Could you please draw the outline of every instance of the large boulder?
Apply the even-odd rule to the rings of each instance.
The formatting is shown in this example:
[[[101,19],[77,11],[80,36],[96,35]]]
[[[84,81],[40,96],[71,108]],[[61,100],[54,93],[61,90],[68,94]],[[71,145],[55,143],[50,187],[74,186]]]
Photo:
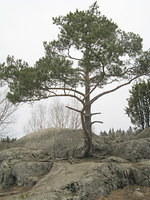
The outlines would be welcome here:
[[[49,156],[47,153],[40,151],[34,151],[28,150],[24,148],[12,148],[7,150],[3,150],[0,154],[0,186],[4,188],[9,187],[14,185],[21,186],[32,186],[38,181],[41,176],[47,174],[51,168],[52,166],[52,160],[50,160]]]
[[[139,139],[134,139],[127,141],[122,142],[120,143],[116,143],[112,144],[112,153],[113,155],[121,157],[129,160],[130,161],[134,162],[138,161],[142,159],[150,159],[150,138],[141,138]]]

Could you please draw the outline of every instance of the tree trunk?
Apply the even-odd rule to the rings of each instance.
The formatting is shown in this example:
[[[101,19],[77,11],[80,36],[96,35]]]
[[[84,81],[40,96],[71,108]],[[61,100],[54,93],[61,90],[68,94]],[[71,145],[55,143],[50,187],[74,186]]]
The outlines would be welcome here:
[[[88,105],[85,110],[85,118],[84,116],[85,120],[84,121],[85,125],[86,133],[85,131],[86,135],[85,142],[86,149],[85,156],[92,156],[92,151],[93,153],[92,146],[92,135],[91,120],[91,105]]]
[[[87,72],[86,76],[85,93],[85,100],[84,111],[81,115],[82,121],[82,126],[84,131],[85,139],[85,149],[86,147],[85,156],[87,157],[92,156],[92,136],[91,119],[91,111],[90,94],[90,86],[89,75]]]

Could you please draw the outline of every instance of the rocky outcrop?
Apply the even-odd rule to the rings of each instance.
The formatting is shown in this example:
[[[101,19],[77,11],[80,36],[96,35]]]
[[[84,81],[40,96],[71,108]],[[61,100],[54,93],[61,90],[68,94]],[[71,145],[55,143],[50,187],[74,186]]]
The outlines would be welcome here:
[[[84,143],[84,139],[82,131],[71,131],[68,129],[64,130],[56,129],[47,129],[47,130],[29,135],[28,135],[14,143],[12,148],[7,149],[0,152],[0,187],[7,188],[14,185],[21,186],[31,186],[35,185],[42,176],[48,173],[52,166],[53,160],[68,160],[72,163],[72,159],[79,158],[83,158],[84,156],[85,148]],[[96,150],[98,147],[102,155],[106,154],[107,148],[103,145],[99,145],[99,137],[94,135],[93,145]]]
[[[73,157],[80,158],[84,156],[85,148],[84,143],[84,139],[83,132],[80,130],[74,131],[76,130],[64,129],[45,129],[45,130],[30,134],[24,137],[17,141],[14,145],[19,147],[30,148],[37,150],[41,149],[42,150],[48,152],[51,157],[61,159],[68,159],[68,157]]]
[[[122,188],[128,185],[135,184],[147,186],[150,186],[150,179],[148,175],[150,172],[150,163],[149,161],[142,163],[141,162],[134,164],[126,163],[103,162],[96,160],[76,160],[76,163],[71,164],[66,161],[60,161],[56,162],[49,173],[41,179],[39,181],[32,189],[29,193],[24,193],[24,199],[27,200],[44,200],[42,199],[49,200],[95,200],[101,197],[109,194],[110,192],[119,188]],[[19,194],[15,199],[19,198]]]
[[[120,143],[116,143],[112,145],[112,153],[113,155],[121,157],[129,160],[130,161],[134,162],[138,161],[142,159],[150,159],[150,138],[142,138],[140,139],[134,139],[127,141],[122,142]]]
[[[94,158],[84,158],[84,139],[81,131],[71,131],[67,129],[62,131],[58,130],[48,129],[43,132],[29,135],[14,143],[17,148],[11,148],[0,152],[0,185],[5,188],[9,188],[10,186],[25,187],[33,187],[30,191],[12,197],[8,195],[5,200],[21,200],[19,199],[29,200],[96,200],[103,196],[107,195],[112,191],[130,185],[137,185],[150,186],[150,139],[146,137],[143,138],[138,136],[127,141],[108,141],[108,140],[98,136],[93,135],[93,140]]]
[[[59,129],[58,129],[45,129],[45,130],[30,134],[22,138],[16,142],[15,141],[14,146],[20,147],[29,148],[36,150],[40,149],[49,153],[51,157],[59,159],[68,159],[73,157],[74,158],[83,158],[85,153],[85,150],[84,135],[82,130]],[[96,156],[96,153],[101,156],[110,155],[111,151],[112,153],[112,148],[110,144],[108,144],[98,136],[94,134],[93,135],[93,148]]]
[[[0,183],[1,187],[5,188],[9,187],[13,185],[22,186],[33,186],[38,180],[41,176],[47,174],[51,168],[52,166],[52,162],[50,159],[48,154],[41,151],[34,151],[28,150],[24,148],[10,148],[12,149],[5,150],[1,152],[0,153]]]

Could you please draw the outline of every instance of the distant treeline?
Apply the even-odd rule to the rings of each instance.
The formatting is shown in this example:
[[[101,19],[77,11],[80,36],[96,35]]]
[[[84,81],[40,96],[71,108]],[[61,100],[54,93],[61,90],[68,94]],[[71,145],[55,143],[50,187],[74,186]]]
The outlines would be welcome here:
[[[112,129],[107,130],[109,131],[100,131],[100,136],[104,136],[108,137],[107,136],[111,138],[111,139],[115,139],[117,137],[126,137],[131,136],[129,137],[134,136],[140,132],[142,130],[137,130],[131,127],[129,127],[126,131],[121,129],[116,130],[112,128]]]
[[[8,136],[5,138],[1,138],[0,141],[6,143],[11,143],[17,140],[15,139],[17,138],[11,138]]]

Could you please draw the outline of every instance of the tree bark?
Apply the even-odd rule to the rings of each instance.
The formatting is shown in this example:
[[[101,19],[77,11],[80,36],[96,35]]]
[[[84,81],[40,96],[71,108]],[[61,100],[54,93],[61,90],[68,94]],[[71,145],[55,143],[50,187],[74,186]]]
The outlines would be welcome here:
[[[90,84],[89,75],[87,72],[85,82],[85,95],[84,104],[83,113],[81,114],[82,120],[82,124],[84,132],[85,138],[85,156],[87,157],[92,156],[92,151],[93,153],[92,146],[92,135],[91,118],[91,111],[90,94]]]
[[[87,105],[85,111],[85,115],[84,119],[85,117],[84,124],[85,122],[86,133],[85,131],[86,135],[85,142],[86,149],[85,156],[92,156],[93,151],[92,146],[92,134],[91,119],[91,105]]]

